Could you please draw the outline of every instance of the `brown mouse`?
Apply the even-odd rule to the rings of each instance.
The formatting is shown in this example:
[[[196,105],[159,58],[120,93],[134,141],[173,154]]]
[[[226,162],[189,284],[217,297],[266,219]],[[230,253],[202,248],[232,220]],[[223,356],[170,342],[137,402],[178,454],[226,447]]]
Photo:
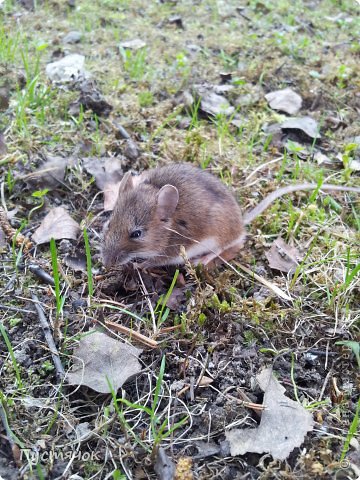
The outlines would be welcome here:
[[[263,199],[257,206],[243,215],[237,202],[231,192],[219,179],[207,172],[191,165],[179,163],[148,170],[137,176],[127,172],[120,183],[118,197],[107,227],[104,230],[104,239],[102,249],[103,262],[106,268],[133,262],[142,267],[173,265],[183,264],[184,260],[180,253],[180,247],[184,245],[187,258],[194,263],[207,264],[219,256],[227,260],[234,257],[242,246],[246,233],[246,226],[265,210],[274,200],[284,195],[296,191],[317,189],[317,184],[304,184],[290,185],[276,190]],[[323,184],[320,190],[350,191],[360,193],[360,188]]]

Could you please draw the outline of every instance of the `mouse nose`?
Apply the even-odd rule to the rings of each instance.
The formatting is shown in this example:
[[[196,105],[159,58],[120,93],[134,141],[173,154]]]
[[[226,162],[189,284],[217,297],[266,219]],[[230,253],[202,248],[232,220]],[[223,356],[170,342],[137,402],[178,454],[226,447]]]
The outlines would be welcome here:
[[[102,261],[105,268],[108,269],[115,266],[119,266],[129,262],[129,256],[125,253],[121,253],[117,252],[113,249],[109,248],[104,248],[102,252]]]
[[[113,249],[107,247],[103,247],[101,254],[102,262],[105,268],[108,269],[112,267],[116,264],[117,258],[115,254]]]

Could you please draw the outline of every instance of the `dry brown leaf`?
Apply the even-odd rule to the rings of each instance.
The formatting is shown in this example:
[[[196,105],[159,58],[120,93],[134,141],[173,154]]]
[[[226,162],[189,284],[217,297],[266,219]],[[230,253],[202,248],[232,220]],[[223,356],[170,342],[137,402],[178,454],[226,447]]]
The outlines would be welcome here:
[[[187,288],[185,287],[175,287],[171,293],[166,303],[166,306],[172,310],[179,310],[179,309],[181,305],[186,299],[186,294]]]
[[[5,155],[7,152],[7,148],[4,135],[1,132],[0,135],[0,155]]]
[[[83,164],[85,169],[90,175],[94,176],[96,185],[99,189],[103,190],[107,184],[112,183],[116,183],[120,181],[123,176],[123,166],[126,160],[122,157],[87,157],[82,159]]]
[[[221,114],[228,116],[232,115],[236,109],[228,103],[230,102],[220,93],[225,93],[219,89],[215,89],[217,87],[209,84],[207,85],[194,85],[194,92],[198,98],[200,96],[200,109],[205,113],[209,115],[214,116]],[[229,86],[225,86],[226,89]]]
[[[175,472],[175,465],[169,456],[168,457],[164,449],[161,446],[158,450],[156,459],[154,467],[155,472],[157,475],[159,480],[173,480]]]
[[[52,237],[56,240],[63,239],[70,239],[75,240],[80,231],[80,227],[78,223],[70,217],[66,210],[62,207],[55,207],[45,217],[38,228],[32,236],[32,239],[38,244],[49,242]]]
[[[284,89],[275,91],[269,93],[264,96],[269,103],[270,107],[274,110],[281,111],[293,115],[297,113],[300,109],[302,105],[302,100],[301,96],[289,88]]]
[[[0,225],[0,249],[4,248],[6,246],[7,242],[6,243],[6,238],[5,234],[3,230]]]
[[[110,393],[112,389],[116,392],[128,379],[141,371],[141,366],[138,360],[141,350],[116,340],[101,332],[94,331],[81,338],[78,346],[74,351],[74,364],[71,372],[68,373],[67,379],[69,384],[74,385],[85,385],[98,392],[105,393]]]
[[[272,374],[272,368],[266,368],[257,376],[257,380],[264,393],[264,400],[265,410],[263,411],[259,427],[252,429],[234,429],[226,432],[226,437],[230,444],[231,456],[242,455],[249,452],[258,453],[270,453],[274,459],[281,460],[285,460],[295,447],[299,447],[303,442],[306,434],[313,429],[313,418],[310,412],[302,407],[299,403],[290,399],[284,395],[285,390]]]
[[[146,42],[138,38],[135,39],[122,42],[121,42],[119,46],[122,48],[132,50],[138,50],[145,47],[146,46]]]
[[[269,251],[268,250],[265,254],[271,268],[287,273],[296,269],[301,259],[301,255],[297,248],[286,244],[284,240],[279,236],[273,243]]]
[[[47,155],[46,161],[36,170],[25,177],[25,180],[31,185],[35,185],[39,188],[54,188],[63,183],[65,175],[65,170],[68,165],[72,165],[74,163],[74,159],[70,157],[66,157],[54,156]]]
[[[104,157],[100,158],[94,157],[88,157],[83,159],[83,164],[85,169],[89,174],[94,176],[97,187],[104,191],[104,211],[111,211],[114,207],[117,198],[119,185],[123,175],[123,166],[126,161],[123,157]]]
[[[313,139],[320,139],[321,137],[318,124],[314,119],[308,116],[303,116],[305,117],[290,118],[281,124],[281,128],[284,130],[299,130],[306,134],[309,137]]]
[[[121,182],[122,181],[119,181],[115,183],[107,183],[104,187],[104,211],[111,211],[114,209],[118,195],[119,191],[119,186]]]

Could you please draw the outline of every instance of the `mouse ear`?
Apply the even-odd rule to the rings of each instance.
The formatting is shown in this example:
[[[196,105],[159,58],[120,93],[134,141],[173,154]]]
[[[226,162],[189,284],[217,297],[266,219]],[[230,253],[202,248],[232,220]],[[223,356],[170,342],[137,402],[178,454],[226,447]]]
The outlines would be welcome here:
[[[133,189],[133,179],[132,175],[130,171],[129,171],[127,172],[126,172],[121,181],[119,185],[118,193],[120,195],[126,191]]]
[[[170,218],[173,214],[178,204],[179,199],[179,195],[178,191],[176,187],[172,185],[164,185],[160,190],[157,197],[157,214],[161,220]]]

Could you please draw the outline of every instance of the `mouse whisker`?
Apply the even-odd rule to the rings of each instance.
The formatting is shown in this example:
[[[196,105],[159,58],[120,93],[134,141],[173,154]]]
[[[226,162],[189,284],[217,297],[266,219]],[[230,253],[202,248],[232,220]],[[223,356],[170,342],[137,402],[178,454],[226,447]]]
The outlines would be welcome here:
[[[176,230],[169,227],[163,227],[167,230],[180,236],[182,236],[181,237],[196,243],[201,243],[201,242],[196,240],[181,233]]]

